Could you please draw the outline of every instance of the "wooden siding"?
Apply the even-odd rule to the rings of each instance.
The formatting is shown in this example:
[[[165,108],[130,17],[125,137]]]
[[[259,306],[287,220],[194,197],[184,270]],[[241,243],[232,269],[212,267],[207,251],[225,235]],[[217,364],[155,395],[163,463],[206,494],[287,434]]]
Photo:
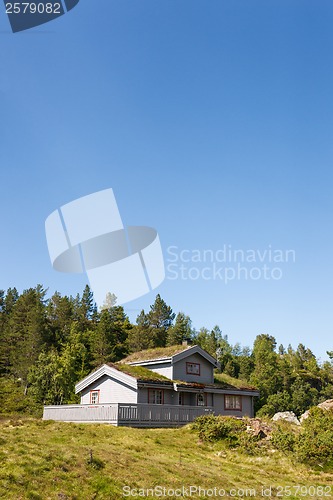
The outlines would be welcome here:
[[[179,380],[189,382],[196,382],[202,384],[212,384],[214,381],[214,369],[213,365],[202,356],[196,353],[185,358],[175,362],[173,366],[173,374],[172,376],[173,380]],[[196,363],[200,364],[200,375],[196,375],[187,373],[186,367],[186,363]]]
[[[248,416],[252,418],[254,416],[252,404],[252,396],[247,396],[234,393],[241,397],[242,409],[241,411],[235,410],[225,410],[225,394],[220,394],[214,393],[213,397],[214,403],[214,412],[217,416],[217,414],[227,416],[232,416],[232,415],[241,417],[244,416]]]
[[[158,388],[163,390],[164,392],[164,404],[170,405],[174,405],[179,403],[178,402],[177,394],[173,389],[167,388],[158,387]],[[138,403],[149,403],[148,396],[149,387],[139,387],[138,390]],[[150,389],[154,389],[153,385]]]
[[[107,375],[105,375],[94,382],[84,389],[82,390],[81,397],[81,404],[90,404],[90,391],[95,390],[100,390],[99,399],[99,404],[106,404],[110,402],[116,403],[126,401],[130,403],[137,403],[137,390],[131,387],[127,386],[123,383],[119,381],[114,379]]]
[[[43,420],[50,420],[83,423],[107,423],[119,426],[146,427],[170,427],[184,425],[193,421],[196,417],[213,412],[213,408],[203,407],[177,406],[142,404],[120,404],[98,405],[66,405],[44,406]]]
[[[154,372],[155,372],[166,377],[170,379],[172,379],[172,369],[171,360],[167,362],[160,363],[156,363],[149,365],[145,365],[145,368],[147,368]]]

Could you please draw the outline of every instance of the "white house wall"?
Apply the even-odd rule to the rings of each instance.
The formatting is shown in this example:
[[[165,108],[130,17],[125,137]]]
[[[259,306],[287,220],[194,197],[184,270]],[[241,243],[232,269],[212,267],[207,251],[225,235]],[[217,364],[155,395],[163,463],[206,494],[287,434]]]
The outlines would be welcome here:
[[[108,403],[137,403],[137,389],[131,388],[120,382],[106,375],[105,375],[94,382],[82,391],[81,396],[81,404],[90,404],[90,392],[93,390],[99,390],[99,404]]]
[[[188,382],[195,382],[203,384],[210,384],[214,382],[214,369],[213,365],[199,354],[194,354],[189,356],[174,363],[173,368],[173,374],[172,376],[173,380],[180,380]],[[186,369],[186,363],[200,363],[200,375],[187,374]]]
[[[153,371],[170,379],[172,379],[172,368],[171,361],[167,363],[158,363],[149,365],[145,365],[145,368],[147,368]]]

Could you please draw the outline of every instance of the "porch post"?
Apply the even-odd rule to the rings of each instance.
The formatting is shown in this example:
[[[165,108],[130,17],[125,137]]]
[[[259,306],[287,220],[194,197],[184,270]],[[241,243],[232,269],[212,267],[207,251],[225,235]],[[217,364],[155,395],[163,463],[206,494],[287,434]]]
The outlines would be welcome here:
[[[120,417],[120,407],[119,403],[116,403],[117,410],[116,413],[116,421],[115,425],[117,426],[119,425]]]

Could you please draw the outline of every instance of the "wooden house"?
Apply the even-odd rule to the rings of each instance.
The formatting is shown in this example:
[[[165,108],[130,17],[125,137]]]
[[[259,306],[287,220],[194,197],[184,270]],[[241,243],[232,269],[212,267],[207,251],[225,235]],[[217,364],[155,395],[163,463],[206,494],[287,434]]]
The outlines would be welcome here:
[[[148,350],[132,354],[117,364],[104,364],[76,384],[76,393],[80,393],[81,401],[79,405],[44,406],[44,419],[84,422],[103,422],[118,425],[145,426],[165,426],[182,425],[192,421],[198,416],[208,413],[219,415],[248,416],[252,417],[254,413],[253,408],[254,397],[259,396],[259,392],[252,387],[238,387],[216,380],[214,370],[219,368],[219,362],[199,346],[189,346],[185,345]]]

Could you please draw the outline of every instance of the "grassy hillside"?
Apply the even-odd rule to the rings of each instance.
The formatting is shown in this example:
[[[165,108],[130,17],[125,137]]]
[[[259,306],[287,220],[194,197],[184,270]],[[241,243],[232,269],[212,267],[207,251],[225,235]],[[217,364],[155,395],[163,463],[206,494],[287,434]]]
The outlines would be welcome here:
[[[222,444],[204,444],[198,441],[198,435],[188,428],[176,429],[141,429],[117,428],[107,425],[72,424],[37,420],[3,419],[0,423],[0,498],[9,499],[76,500],[143,498],[143,495],[123,496],[123,487],[144,488],[164,487],[168,489],[195,486],[203,488],[222,488],[226,491],[225,498],[231,498],[227,493],[234,489],[233,498],[263,498],[260,488],[272,486],[271,497],[286,498],[333,498],[333,473],[316,471],[304,466],[294,464],[280,452],[271,453],[264,457],[242,454],[237,451],[224,449]],[[302,494],[290,495],[277,488],[298,485],[303,487]],[[326,485],[327,490],[309,490],[308,496],[304,487]],[[256,495],[249,491],[242,494],[242,490],[256,489]],[[191,498],[204,498],[194,493]],[[157,498],[149,494],[146,498]],[[173,498],[169,495],[163,498]]]

